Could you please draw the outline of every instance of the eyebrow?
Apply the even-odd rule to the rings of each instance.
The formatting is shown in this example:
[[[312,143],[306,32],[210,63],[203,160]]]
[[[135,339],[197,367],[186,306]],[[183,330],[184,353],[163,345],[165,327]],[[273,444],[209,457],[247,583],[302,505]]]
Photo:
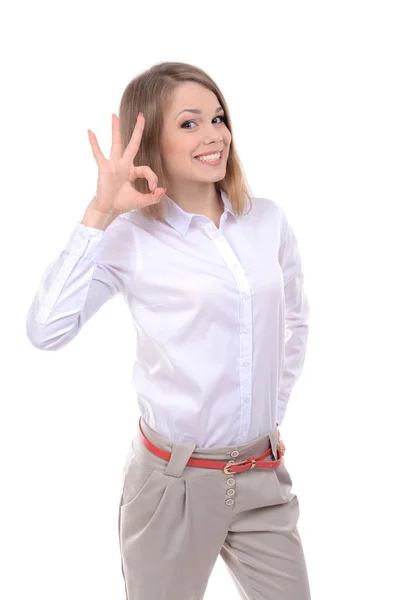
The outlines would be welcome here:
[[[197,114],[202,114],[202,111],[199,109],[191,108],[193,109],[185,109],[181,111],[177,114],[175,118],[177,118],[179,115],[180,114],[184,112],[189,112]],[[224,110],[222,106],[218,106],[215,112],[215,113],[220,112]]]

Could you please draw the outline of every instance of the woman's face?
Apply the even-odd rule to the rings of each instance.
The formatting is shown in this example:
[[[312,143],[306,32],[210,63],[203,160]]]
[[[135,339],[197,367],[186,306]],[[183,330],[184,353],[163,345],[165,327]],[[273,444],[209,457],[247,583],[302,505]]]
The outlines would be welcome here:
[[[165,108],[164,115],[164,125],[161,137],[161,154],[166,176],[166,187],[190,182],[216,182],[222,180],[225,176],[227,160],[231,141],[231,134],[225,123],[223,110],[218,109],[219,103],[215,94],[203,86],[194,82],[184,82],[173,90],[169,103]],[[206,153],[214,153],[222,150],[220,165],[213,165],[199,160],[196,156]],[[188,112],[184,109],[197,109],[199,113]]]

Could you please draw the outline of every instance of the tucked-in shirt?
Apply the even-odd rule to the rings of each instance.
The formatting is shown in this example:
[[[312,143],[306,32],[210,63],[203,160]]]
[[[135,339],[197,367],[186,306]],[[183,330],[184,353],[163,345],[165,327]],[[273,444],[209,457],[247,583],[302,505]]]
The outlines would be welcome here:
[[[120,214],[104,231],[76,222],[64,249],[44,271],[26,318],[27,337],[36,348],[44,350],[60,350],[74,339],[86,323],[105,303],[119,293],[123,296],[131,314],[136,336],[136,354],[134,358],[131,383],[135,391],[140,414],[152,428],[170,440],[195,443],[199,447],[239,445],[265,434],[282,423],[292,390],[303,369],[308,333],[309,306],[305,295],[301,259],[297,240],[283,208],[272,199],[252,197],[252,209],[248,200],[244,214],[236,218],[227,193],[221,192],[224,208],[218,228],[208,216],[186,212],[168,196],[166,222],[150,221],[138,210]]]

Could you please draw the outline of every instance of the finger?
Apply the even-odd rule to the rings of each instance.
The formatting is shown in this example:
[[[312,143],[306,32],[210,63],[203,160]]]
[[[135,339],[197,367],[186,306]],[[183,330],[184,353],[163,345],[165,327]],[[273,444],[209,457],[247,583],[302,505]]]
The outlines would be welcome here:
[[[161,199],[165,192],[165,188],[158,188],[155,193],[144,194],[133,188],[134,196],[137,204],[141,204],[145,205],[157,203]]]
[[[98,166],[100,166],[101,163],[106,160],[104,156],[99,147],[96,136],[95,135],[92,131],[88,129],[89,142],[90,142],[93,154],[95,159]]]
[[[110,158],[116,159],[121,157],[122,151],[122,147],[120,129],[120,121],[118,117],[115,113],[112,113],[112,141]]]
[[[158,185],[158,177],[150,167],[146,165],[140,166],[132,166],[130,171],[131,177],[131,181],[135,181],[135,179],[139,178],[143,178],[147,179],[149,188],[153,193],[157,189]]]
[[[131,138],[127,146],[123,155],[123,158],[132,163],[137,153],[141,143],[142,135],[144,128],[144,123],[145,121],[143,116],[139,114],[134,128],[132,134]]]

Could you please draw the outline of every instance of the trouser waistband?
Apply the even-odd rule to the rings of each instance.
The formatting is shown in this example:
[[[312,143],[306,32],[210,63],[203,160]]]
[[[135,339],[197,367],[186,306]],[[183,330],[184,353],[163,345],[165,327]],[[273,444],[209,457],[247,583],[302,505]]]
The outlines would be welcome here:
[[[272,431],[243,444],[237,445],[204,448],[197,447],[195,443],[191,443],[176,441],[174,442],[164,437],[149,426],[142,415],[139,420],[139,425],[145,437],[153,444],[159,448],[171,454],[164,473],[176,476],[180,476],[188,461],[191,458],[222,461],[226,462],[231,461],[236,463],[251,457],[259,455],[263,453],[271,447],[272,459],[276,461],[278,458],[278,430],[276,425]],[[139,430],[136,438],[141,445],[142,442]],[[164,460],[158,457],[155,457],[156,460]]]

